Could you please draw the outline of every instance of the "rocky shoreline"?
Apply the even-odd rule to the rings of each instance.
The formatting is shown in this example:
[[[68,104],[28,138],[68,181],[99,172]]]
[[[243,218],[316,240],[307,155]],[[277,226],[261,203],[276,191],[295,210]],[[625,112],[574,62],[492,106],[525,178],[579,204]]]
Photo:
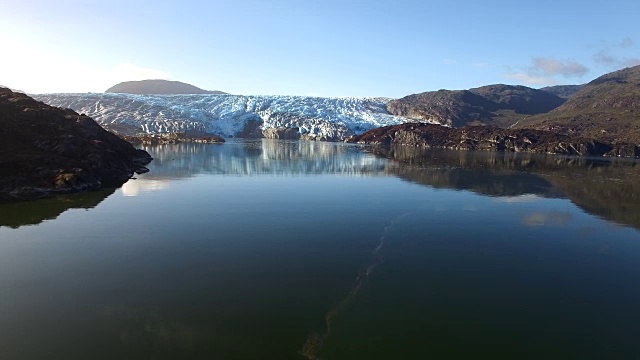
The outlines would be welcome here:
[[[27,200],[68,193],[120,186],[135,174],[149,171],[145,166],[153,159],[146,151],[137,149],[117,136],[105,130],[88,116],[81,115],[72,110],[53,107],[35,100],[24,94],[14,92],[6,88],[0,88],[0,179],[0,202],[9,202]]]
[[[451,128],[438,125],[415,123],[403,124],[378,128],[346,139],[345,142],[388,146],[393,145],[403,145],[451,149],[456,150],[473,150],[540,153],[585,156],[601,156],[640,157],[640,148],[632,144],[612,144],[590,139],[574,136],[564,135],[546,131],[525,129],[507,129],[485,126],[469,126],[461,128]]]

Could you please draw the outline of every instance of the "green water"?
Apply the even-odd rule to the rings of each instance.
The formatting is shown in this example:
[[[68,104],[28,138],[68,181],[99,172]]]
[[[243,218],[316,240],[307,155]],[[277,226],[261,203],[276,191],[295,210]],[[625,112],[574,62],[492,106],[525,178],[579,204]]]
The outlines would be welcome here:
[[[222,145],[188,144],[146,148],[157,159],[149,165],[151,171],[117,189],[19,204],[0,205],[0,359],[562,359],[640,359],[640,171],[634,161],[428,150],[401,148],[386,150],[331,143],[237,140]]]

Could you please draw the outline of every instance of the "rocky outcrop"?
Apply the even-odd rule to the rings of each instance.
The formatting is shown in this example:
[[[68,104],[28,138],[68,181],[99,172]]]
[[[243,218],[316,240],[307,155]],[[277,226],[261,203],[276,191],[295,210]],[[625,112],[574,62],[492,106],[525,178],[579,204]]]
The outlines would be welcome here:
[[[236,137],[243,138],[260,138],[264,137],[262,130],[263,120],[258,117],[254,118],[256,119],[247,120],[242,130],[236,134]]]
[[[544,131],[523,129],[518,130],[479,126],[473,126],[461,128],[450,128],[438,125],[409,123],[400,125],[384,127],[372,130],[358,136],[351,137],[346,141],[357,143],[383,145],[404,145],[462,150],[474,150],[560,154],[572,155],[619,156],[638,156],[638,149],[632,145],[614,145],[590,139],[553,133]]]
[[[142,150],[137,150],[130,144],[104,129],[89,117],[77,113],[72,110],[56,108],[37,101],[24,94],[14,92],[5,88],[0,88],[0,167],[0,201],[13,201],[44,197],[50,195],[120,186],[129,179],[134,173],[147,171],[144,165],[151,161],[150,155]]]
[[[301,135],[298,128],[293,128],[279,127],[277,128],[267,128],[262,131],[263,136],[268,139],[277,139],[296,140],[300,139]]]
[[[622,157],[640,157],[640,146],[632,144],[616,143],[612,145],[613,149],[605,155],[613,156]]]

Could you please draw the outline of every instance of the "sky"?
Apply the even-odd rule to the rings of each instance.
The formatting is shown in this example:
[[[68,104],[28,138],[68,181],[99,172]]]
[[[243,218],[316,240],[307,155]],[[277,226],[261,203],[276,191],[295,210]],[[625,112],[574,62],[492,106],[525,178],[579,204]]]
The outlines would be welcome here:
[[[206,89],[248,95],[370,96],[397,98],[415,93],[442,89],[463,89],[498,83],[538,87],[560,84],[580,84],[617,69],[640,64],[640,1],[543,0],[533,1],[499,0],[450,0],[446,1],[410,0],[380,1],[340,0],[211,0],[207,1],[73,0],[0,0],[0,84],[31,93],[69,92],[101,92],[121,81],[152,79],[178,80]]]

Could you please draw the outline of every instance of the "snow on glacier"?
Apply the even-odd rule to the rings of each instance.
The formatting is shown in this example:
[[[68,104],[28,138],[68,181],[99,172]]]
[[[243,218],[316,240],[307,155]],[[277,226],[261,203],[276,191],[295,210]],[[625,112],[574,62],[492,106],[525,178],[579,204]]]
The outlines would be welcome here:
[[[283,127],[298,128],[301,133],[332,138],[343,138],[352,134],[358,134],[377,127],[409,122],[414,120],[389,114],[386,110],[388,99],[378,98],[330,98],[295,96],[194,95],[144,95],[101,93],[87,93],[85,94],[49,94],[33,95],[36,99],[54,106],[73,109],[77,112],[86,114],[105,126],[114,125],[128,125],[147,133],[177,132],[191,129],[213,133],[226,137],[235,136],[242,131],[248,121],[253,120],[263,122],[262,129]]]

